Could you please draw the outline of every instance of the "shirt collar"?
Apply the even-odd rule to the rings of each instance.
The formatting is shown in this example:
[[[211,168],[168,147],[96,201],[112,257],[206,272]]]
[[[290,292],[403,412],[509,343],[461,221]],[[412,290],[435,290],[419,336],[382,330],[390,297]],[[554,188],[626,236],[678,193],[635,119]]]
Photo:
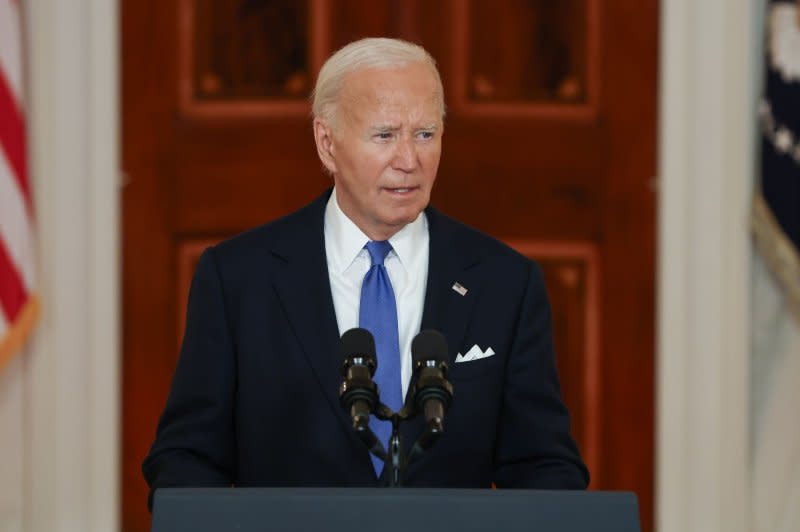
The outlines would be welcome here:
[[[331,255],[329,259],[336,270],[341,273],[348,269],[370,239],[340,210],[335,187],[326,205],[325,218],[325,225],[326,237],[330,239],[329,251]],[[425,245],[426,241],[425,237],[428,229],[427,218],[423,210],[415,220],[404,227],[389,239],[393,252],[398,258],[401,264],[407,269],[415,253],[421,245]]]

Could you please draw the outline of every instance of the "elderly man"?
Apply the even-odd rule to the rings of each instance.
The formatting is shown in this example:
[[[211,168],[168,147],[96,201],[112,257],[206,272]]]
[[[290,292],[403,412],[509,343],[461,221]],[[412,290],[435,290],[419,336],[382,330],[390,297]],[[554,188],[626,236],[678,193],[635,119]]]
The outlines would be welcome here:
[[[427,207],[441,155],[444,109],[443,88],[434,61],[422,47],[393,39],[363,39],[336,52],[321,69],[313,97],[313,131],[319,156],[335,187],[301,210],[206,250],[198,263],[189,298],[185,336],[170,395],[152,449],[142,468],[152,491],[163,486],[377,486],[387,473],[356,436],[337,396],[341,377],[338,344],[341,333],[358,325],[375,332],[381,400],[399,409],[412,377],[410,346],[419,329],[437,329],[447,337],[455,401],[447,413],[445,435],[406,472],[405,485],[410,486],[583,489],[589,478],[569,431],[569,417],[561,398],[552,349],[550,311],[538,266],[502,244]],[[424,429],[419,417],[401,428],[404,441],[413,442]],[[385,424],[374,419],[371,425],[385,445],[388,434]]]

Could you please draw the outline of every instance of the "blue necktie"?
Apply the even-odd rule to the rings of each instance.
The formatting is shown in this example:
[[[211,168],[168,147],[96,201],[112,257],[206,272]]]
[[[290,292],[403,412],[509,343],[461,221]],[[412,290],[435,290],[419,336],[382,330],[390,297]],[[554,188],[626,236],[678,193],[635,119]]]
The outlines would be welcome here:
[[[392,248],[388,241],[370,241],[365,246],[371,257],[372,265],[364,278],[362,286],[359,313],[359,326],[370,331],[374,337],[378,364],[374,379],[379,388],[381,401],[395,412],[400,410],[403,403],[401,381],[397,310],[394,292],[383,261]],[[370,420],[370,427],[388,451],[388,444],[391,433],[391,422],[378,420],[373,416]],[[374,455],[370,454],[376,473],[380,479],[385,464]]]

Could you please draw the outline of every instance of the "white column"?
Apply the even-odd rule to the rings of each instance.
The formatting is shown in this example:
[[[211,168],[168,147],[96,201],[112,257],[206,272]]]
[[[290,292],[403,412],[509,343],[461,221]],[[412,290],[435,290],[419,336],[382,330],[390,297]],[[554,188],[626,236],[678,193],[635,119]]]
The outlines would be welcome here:
[[[117,81],[118,37],[116,2],[105,0],[31,0],[26,3],[28,34],[32,164],[38,216],[43,314],[31,351],[25,360],[25,529],[32,531],[112,531],[118,529],[119,439],[119,344],[118,127]]]
[[[758,41],[753,18],[760,8],[760,0],[671,0],[661,3],[661,51],[659,248],[656,523],[658,532],[744,532],[750,530],[749,395],[749,274],[750,254],[749,211],[754,163],[754,137]]]
[[[26,353],[19,353],[6,366],[0,374],[0,457],[0,528],[5,532],[21,532],[23,524],[24,497],[22,488],[25,480],[23,462],[25,443],[23,410],[24,412],[24,367],[22,358]]]

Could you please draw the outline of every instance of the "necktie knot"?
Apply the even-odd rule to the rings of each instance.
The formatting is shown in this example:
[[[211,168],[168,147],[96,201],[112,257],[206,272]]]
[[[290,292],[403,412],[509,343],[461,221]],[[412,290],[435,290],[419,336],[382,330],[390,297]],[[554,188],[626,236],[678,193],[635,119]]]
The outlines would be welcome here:
[[[370,241],[365,246],[370,255],[373,266],[378,265],[382,265],[385,259],[392,247],[388,241]]]

